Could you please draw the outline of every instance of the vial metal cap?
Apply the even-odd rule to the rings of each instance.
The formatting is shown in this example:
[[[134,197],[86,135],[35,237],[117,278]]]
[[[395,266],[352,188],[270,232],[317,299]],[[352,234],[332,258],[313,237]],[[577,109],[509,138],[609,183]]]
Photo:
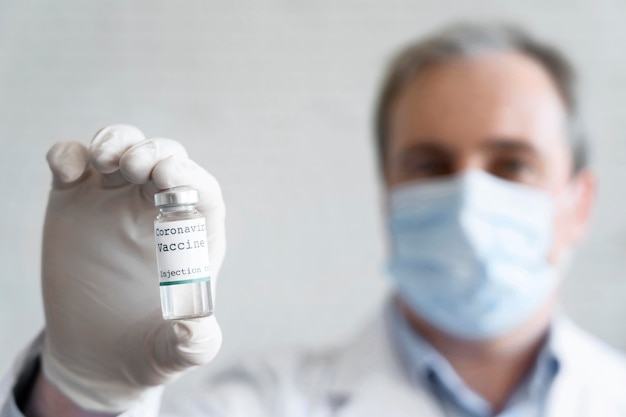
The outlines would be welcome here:
[[[187,186],[180,186],[167,189],[157,193],[154,196],[154,203],[156,207],[195,204],[199,202],[199,195],[197,190]]]

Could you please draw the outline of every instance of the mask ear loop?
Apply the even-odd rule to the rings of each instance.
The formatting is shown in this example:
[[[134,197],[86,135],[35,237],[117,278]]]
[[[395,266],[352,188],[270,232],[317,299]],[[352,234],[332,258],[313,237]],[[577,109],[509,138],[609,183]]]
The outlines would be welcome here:
[[[582,198],[583,186],[578,180],[576,175],[566,183],[564,187],[552,196],[553,200],[558,203],[555,206],[554,218],[555,220],[563,213],[568,213],[568,216],[571,216],[573,211],[575,211],[577,202]],[[561,283],[564,279],[564,277],[569,271],[573,262],[574,256],[576,252],[576,247],[570,246],[561,250],[556,259],[550,259],[551,262],[554,266],[556,272]],[[551,253],[550,258],[555,257]]]

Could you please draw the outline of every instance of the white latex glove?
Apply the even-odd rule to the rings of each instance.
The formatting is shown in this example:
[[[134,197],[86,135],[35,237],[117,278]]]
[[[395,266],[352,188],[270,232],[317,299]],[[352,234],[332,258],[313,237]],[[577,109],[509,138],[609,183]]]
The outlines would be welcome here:
[[[197,207],[206,217],[210,259],[213,273],[212,289],[225,254],[224,206],[219,185],[215,178],[187,157],[185,149],[176,141],[160,138],[147,140],[139,130],[131,126],[117,125],[105,128],[97,133],[89,150],[77,142],[56,143],[48,153],[47,158],[54,177],[53,188],[50,193],[45,224],[43,245],[42,284],[46,321],[45,339],[42,358],[43,370],[47,378],[71,400],[84,409],[116,413],[127,409],[149,389],[171,381],[188,369],[211,361],[221,346],[222,334],[214,317],[190,320],[166,321],[162,320],[153,231],[153,222],[158,212],[153,203],[153,195],[158,190],[187,184],[199,191],[200,202]]]

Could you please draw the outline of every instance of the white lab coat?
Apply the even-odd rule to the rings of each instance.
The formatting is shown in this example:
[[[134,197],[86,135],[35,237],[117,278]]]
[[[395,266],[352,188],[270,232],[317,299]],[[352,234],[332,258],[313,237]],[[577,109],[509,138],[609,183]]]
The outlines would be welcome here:
[[[174,417],[385,417],[443,417],[437,401],[426,388],[409,383],[393,351],[382,319],[378,319],[346,347],[324,353],[306,354],[295,352],[281,352],[267,357],[247,360],[236,367],[220,374],[199,387],[197,393],[181,398],[175,407],[165,407],[174,411],[158,414],[156,410],[157,396],[148,396],[122,417]],[[609,417],[626,416],[626,363],[622,356],[577,328],[567,320],[559,320],[555,347],[558,351],[561,366],[548,395],[546,417]],[[15,379],[15,373],[6,375],[0,387],[0,401],[4,403],[0,417],[22,417],[11,402],[10,387]],[[29,351],[36,352],[38,347],[36,343]]]

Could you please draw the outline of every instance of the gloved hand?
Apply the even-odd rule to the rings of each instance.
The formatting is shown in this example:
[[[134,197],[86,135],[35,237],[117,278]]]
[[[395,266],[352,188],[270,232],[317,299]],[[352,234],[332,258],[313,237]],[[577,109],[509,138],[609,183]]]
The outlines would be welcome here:
[[[139,130],[131,126],[115,125],[103,129],[96,134],[89,149],[76,142],[57,143],[48,152],[47,157],[54,179],[47,210],[43,240],[42,283],[46,322],[42,362],[44,375],[73,402],[87,410],[117,413],[129,408],[144,392],[174,379],[188,369],[211,361],[221,347],[221,331],[214,317],[188,320],[166,321],[162,319],[152,223],[158,213],[153,204],[153,195],[158,190],[187,184],[199,191],[200,201],[197,207],[206,217],[209,252],[213,274],[211,285],[215,295],[215,279],[225,255],[224,206],[218,182],[207,172],[188,158],[185,149],[176,141],[160,138],[147,140]]]

